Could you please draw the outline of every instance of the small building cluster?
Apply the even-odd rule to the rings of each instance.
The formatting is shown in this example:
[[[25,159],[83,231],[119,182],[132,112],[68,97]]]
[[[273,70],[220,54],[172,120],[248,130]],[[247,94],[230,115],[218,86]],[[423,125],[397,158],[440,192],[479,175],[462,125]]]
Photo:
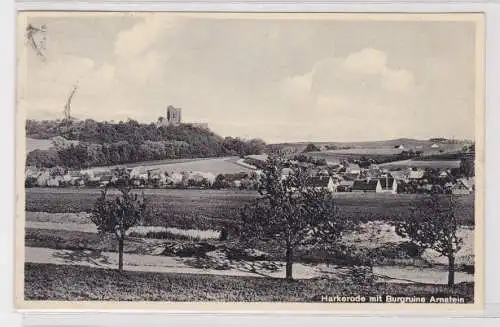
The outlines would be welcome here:
[[[334,192],[375,193],[385,193],[389,194],[408,193],[414,194],[419,193],[450,193],[459,195],[472,194],[474,191],[474,178],[459,177],[454,173],[453,169],[423,169],[409,168],[401,170],[390,170],[378,168],[375,164],[367,168],[360,168],[358,164],[351,163],[343,165],[338,165],[334,167],[321,168],[319,167],[315,169],[314,176],[310,178],[311,187],[322,187]],[[287,168],[282,173],[285,178],[289,173]]]
[[[213,188],[256,189],[258,184],[258,178],[259,176],[257,172],[231,174],[214,174],[209,172],[193,171],[170,172],[162,168],[153,169],[142,166],[127,169],[133,187],[140,188]],[[104,187],[112,184],[116,184],[119,180],[116,169],[98,169],[66,170],[60,167],[50,168],[45,168],[27,167],[25,171],[25,187]]]

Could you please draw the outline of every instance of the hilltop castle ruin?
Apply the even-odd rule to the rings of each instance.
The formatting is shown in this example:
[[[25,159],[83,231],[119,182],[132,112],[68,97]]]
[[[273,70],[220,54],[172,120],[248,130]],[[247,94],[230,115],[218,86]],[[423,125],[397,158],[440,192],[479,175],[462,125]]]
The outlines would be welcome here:
[[[178,126],[183,123],[182,122],[182,108],[177,108],[171,105],[168,105],[166,109],[166,117],[161,117],[157,124],[160,126]],[[192,125],[196,127],[207,129],[209,128],[207,123],[188,123],[186,124]]]

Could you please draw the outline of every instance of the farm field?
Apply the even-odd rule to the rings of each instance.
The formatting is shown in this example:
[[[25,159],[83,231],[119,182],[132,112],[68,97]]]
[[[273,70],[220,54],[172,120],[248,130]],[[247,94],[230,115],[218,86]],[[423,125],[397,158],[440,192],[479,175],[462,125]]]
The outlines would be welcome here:
[[[325,159],[327,162],[339,164],[341,160],[359,160],[363,157],[367,157],[376,160],[386,160],[388,156],[395,155],[401,153],[401,150],[392,148],[381,148],[377,149],[365,148],[361,148],[357,149],[333,150],[309,152],[306,154],[316,158]],[[456,168],[460,161],[454,160],[410,160],[394,161],[382,164],[380,166],[409,167],[413,167],[446,168]],[[444,156],[448,153],[440,153],[437,151],[429,151],[424,154],[424,156]],[[447,152],[450,153],[456,154],[456,152]]]
[[[221,225],[233,222],[237,219],[241,207],[256,197],[258,192],[250,191],[218,190],[185,190],[163,189],[143,189],[144,193],[155,205],[152,210],[152,214],[147,217],[145,224],[155,226],[163,226],[167,224],[171,227],[206,229],[220,229]],[[410,214],[412,203],[422,197],[422,195],[412,194],[403,194],[337,193],[336,196],[340,214],[359,221],[388,220],[397,220]],[[26,211],[39,212],[64,213],[71,212],[75,213],[89,211],[99,195],[100,189],[56,188],[31,188],[26,190]],[[459,222],[464,225],[474,225],[474,195],[457,196],[457,212]]]
[[[456,151],[461,149],[463,145],[460,142],[455,144],[451,143],[441,143],[438,150],[430,147],[435,143],[428,140],[419,140],[413,139],[401,138],[399,139],[381,141],[371,141],[349,142],[311,142],[317,146],[335,146],[340,148],[345,147],[350,147],[351,149],[339,151],[353,151],[354,154],[356,150],[366,151],[370,151],[375,154],[379,151],[385,151],[376,149],[392,149],[396,150],[395,147],[402,145],[407,149],[419,150],[424,152],[424,154],[439,153],[440,148],[445,152]],[[291,148],[298,152],[303,151],[310,142],[298,142],[299,143],[290,143],[270,144],[270,146],[277,147]]]
[[[286,299],[292,302],[303,302],[320,301],[322,295],[339,294],[363,294],[369,295],[390,294],[396,296],[409,296],[427,294],[444,294],[465,298],[467,302],[471,302],[474,291],[473,283],[460,283],[450,291],[443,285],[415,285],[391,283],[379,283],[372,285],[353,283],[342,276],[341,280],[316,279],[312,280],[300,280],[290,283],[281,279],[267,278],[200,275],[167,273],[133,272],[126,271],[122,275],[114,270],[65,265],[41,264],[25,263],[25,299],[30,300],[105,300],[146,301],[256,301],[274,302]]]
[[[163,226],[167,224],[171,227],[204,229],[219,229],[227,223],[234,222],[239,213],[241,207],[256,196],[257,192],[243,191],[239,192],[211,190],[176,190],[154,189],[143,189],[144,193],[154,205],[150,213],[145,219],[145,224],[155,226]],[[62,189],[34,188],[26,190],[26,211],[39,211],[56,213],[73,212],[77,213],[91,210],[95,201],[100,193],[100,189]]]
[[[141,166],[145,167],[147,169],[159,169],[164,170],[170,173],[179,173],[187,171],[208,172],[215,174],[249,172],[253,170],[238,164],[238,157],[217,157],[215,158],[203,158],[181,159],[171,159],[125,164],[119,165],[119,166],[131,168]],[[97,167],[91,169],[96,171],[107,170],[113,167]]]
[[[413,167],[418,168],[443,169],[453,169],[460,168],[460,160],[417,160],[407,159],[409,160],[404,160],[391,162],[378,165],[382,168],[393,169]]]

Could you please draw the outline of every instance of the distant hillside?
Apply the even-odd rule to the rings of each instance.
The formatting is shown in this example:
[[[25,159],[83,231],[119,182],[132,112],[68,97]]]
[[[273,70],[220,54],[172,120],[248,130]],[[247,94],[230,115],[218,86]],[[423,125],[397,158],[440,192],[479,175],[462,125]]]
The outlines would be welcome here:
[[[429,149],[436,142],[440,147],[446,151],[457,151],[470,142],[460,141],[453,141],[440,138],[441,139],[420,140],[408,138],[398,138],[398,139],[375,141],[345,142],[301,142],[279,143],[268,144],[269,149],[284,149],[289,151],[287,152],[302,152],[306,148],[308,144],[313,144],[318,147],[322,147],[328,149],[342,150],[353,149],[388,149],[397,147],[402,145],[407,150],[411,149],[415,151],[423,149]],[[438,149],[433,152],[438,152]]]

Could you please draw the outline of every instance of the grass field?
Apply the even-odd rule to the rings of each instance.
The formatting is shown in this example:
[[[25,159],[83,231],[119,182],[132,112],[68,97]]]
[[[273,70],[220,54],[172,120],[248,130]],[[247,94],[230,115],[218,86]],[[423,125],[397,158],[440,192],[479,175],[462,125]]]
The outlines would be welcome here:
[[[382,168],[392,169],[413,167],[418,168],[443,169],[453,169],[460,168],[460,160],[414,160],[408,159],[410,160],[405,160],[397,161],[381,164],[378,166]]]
[[[350,280],[344,276],[340,280],[319,279],[288,282],[282,279],[199,275],[134,272],[125,272],[121,274],[113,270],[98,269],[77,266],[27,263],[25,267],[25,300],[53,300],[62,301],[66,300],[79,301],[89,300],[106,301],[215,301],[274,302],[284,301],[297,302],[308,302],[321,301],[321,296],[342,295],[346,296],[359,295],[368,296],[389,294],[393,296],[425,296],[429,294],[436,296],[455,296],[465,298],[466,302],[471,303],[474,292],[472,283],[460,283],[450,290],[447,286],[419,284],[414,285],[391,283],[361,284]]]
[[[230,223],[237,219],[241,207],[256,196],[255,192],[240,191],[242,192],[209,190],[202,191],[198,190],[150,190],[143,190],[153,205],[145,223],[154,226],[164,226],[188,229],[213,229],[220,230],[225,223]],[[71,212],[82,212],[91,210],[95,201],[99,195],[99,189],[50,189],[35,188],[26,190],[26,210],[58,213]]]
[[[148,169],[160,169],[172,173],[177,173],[189,171],[206,172],[210,172],[214,174],[249,172],[253,170],[238,164],[237,163],[238,157],[218,157],[216,158],[170,159],[141,162],[123,164],[118,166],[129,167],[135,167],[142,166]],[[98,167],[92,169],[94,170],[106,170],[115,166],[109,167]]]
[[[46,150],[52,147],[53,147],[53,145],[52,140],[42,139],[37,139],[27,138],[26,141],[26,149],[27,153],[28,153],[34,150]]]
[[[222,225],[233,222],[238,219],[240,208],[257,196],[257,192],[247,191],[221,190],[183,190],[161,189],[145,189],[144,192],[154,205],[152,212],[146,220],[146,225],[175,227],[189,229],[211,229],[220,230]],[[408,194],[374,194],[338,193],[336,196],[340,214],[347,218],[359,221],[390,220],[399,220],[409,215],[412,202],[422,197],[422,195]],[[39,188],[26,189],[26,211],[60,213],[74,213],[90,211],[99,194],[99,189],[75,189],[67,188],[61,189]],[[457,212],[460,225],[474,225],[474,199],[473,195],[457,197]]]
[[[346,147],[350,147],[350,149],[340,150],[341,153],[350,153],[352,154],[364,152],[368,152],[372,154],[376,154],[381,151],[391,151],[386,149],[395,149],[401,145],[402,145],[408,150],[410,149],[422,151],[427,155],[428,154],[439,153],[439,150],[443,150],[443,152],[449,152],[461,150],[464,145],[460,142],[455,144],[451,143],[441,143],[437,149],[431,148],[434,143],[429,140],[419,140],[404,138],[390,140],[376,141],[344,142],[312,142],[318,146],[327,146],[325,145],[335,146],[339,148]],[[304,150],[309,142],[300,142],[296,143],[269,144],[273,147],[281,147],[295,150],[295,152],[300,152]]]

